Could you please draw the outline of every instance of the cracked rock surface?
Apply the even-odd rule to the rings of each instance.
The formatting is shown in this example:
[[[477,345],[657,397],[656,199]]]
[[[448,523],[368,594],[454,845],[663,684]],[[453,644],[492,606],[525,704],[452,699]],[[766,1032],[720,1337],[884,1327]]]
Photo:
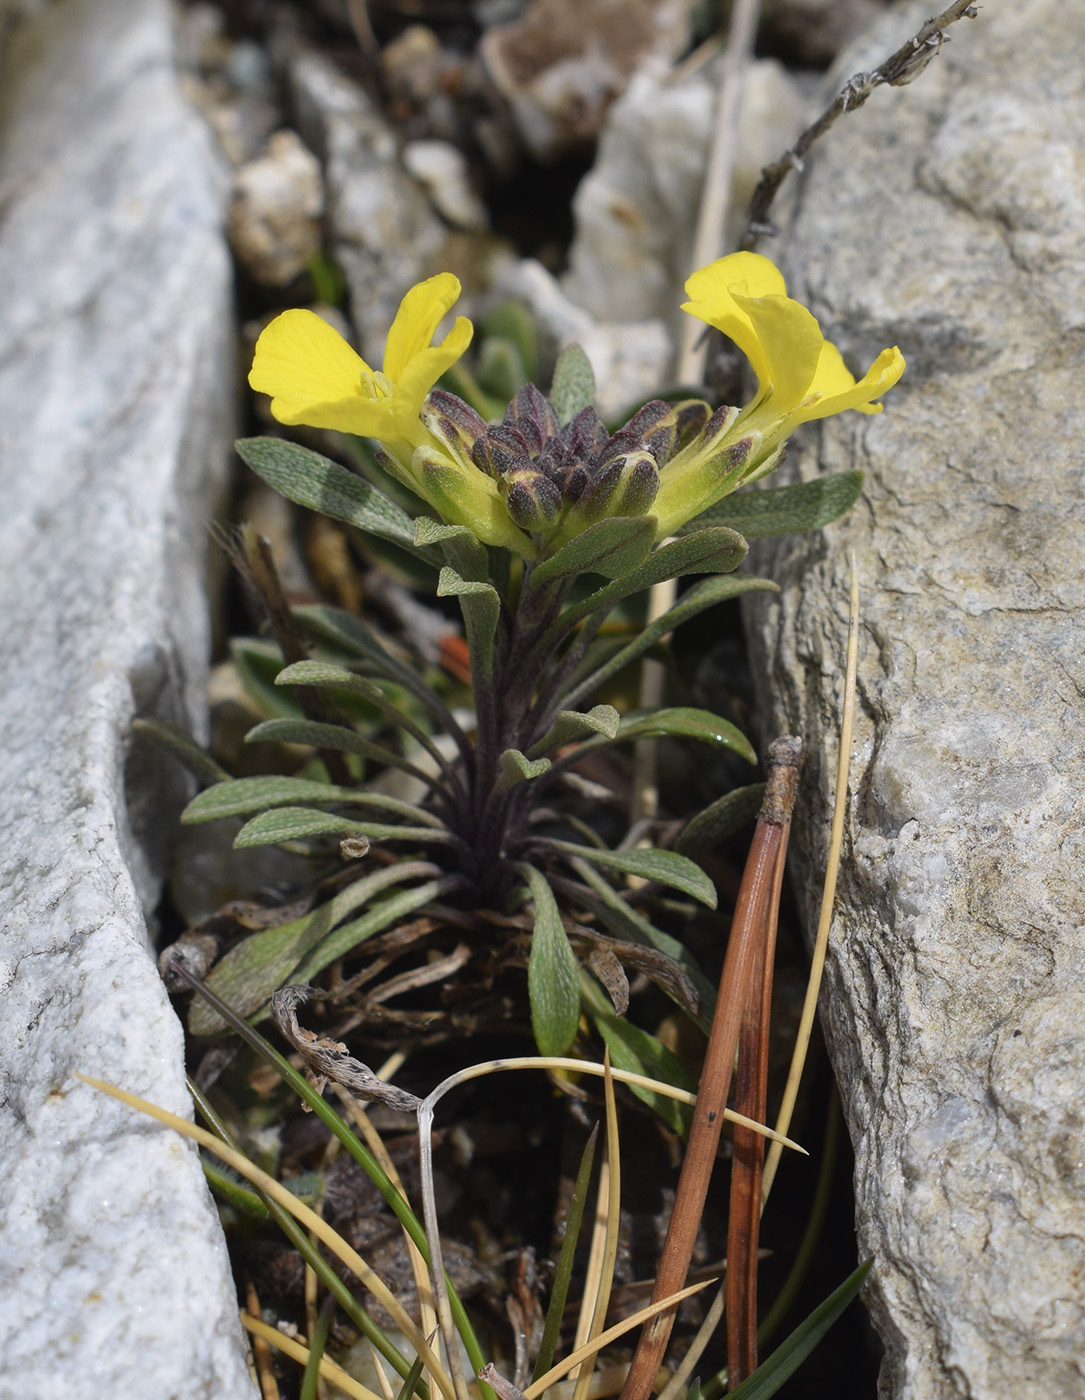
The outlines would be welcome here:
[[[0,1396],[24,1400],[251,1396],[224,1242],[194,1149],[169,1132],[77,1081],[77,1071],[109,1080],[187,1116],[181,1031],[155,969],[144,911],[156,901],[164,834],[183,794],[170,764],[130,739],[129,721],[140,713],[199,723],[209,642],[204,589],[207,514],[227,461],[234,379],[229,272],[221,230],[225,191],[200,124],[177,97],[165,0],[56,0],[7,9],[0,93],[0,184],[6,196],[0,235],[0,419],[0,594],[5,640],[0,663],[0,781],[5,811],[0,892],[0,1234]]]
[[[822,1004],[855,1149],[860,1253],[876,1259],[868,1300],[887,1349],[880,1394],[910,1400],[1051,1400],[1085,1395],[1085,924],[1082,718],[1085,707],[1085,483],[1083,475],[1085,332],[1085,107],[1074,17],[1052,0],[980,9],[911,88],[877,91],[862,112],[841,122],[808,163],[782,252],[792,287],[861,372],[883,346],[899,342],[909,366],[882,416],[825,421],[795,454],[801,475],[860,466],[868,475],[863,501],[828,532],[763,549],[755,567],[782,582],[781,596],[756,595],[747,615],[773,729],[806,735],[809,757],[796,844],[807,923],[816,924],[836,757],[846,628],[849,549],[856,551],[862,595],[859,699],[842,879]],[[930,13],[914,6],[893,16],[836,70],[839,78],[874,65]]]

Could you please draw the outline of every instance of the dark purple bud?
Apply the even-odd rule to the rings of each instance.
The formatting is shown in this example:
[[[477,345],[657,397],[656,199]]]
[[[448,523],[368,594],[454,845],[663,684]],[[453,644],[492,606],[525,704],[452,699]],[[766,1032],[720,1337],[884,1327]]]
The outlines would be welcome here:
[[[476,439],[470,456],[478,467],[492,477],[499,477],[517,467],[530,465],[530,456],[527,443],[519,432],[503,424],[486,428],[485,432]]]
[[[659,476],[655,461],[647,451],[637,451],[612,459],[599,469],[577,505],[577,514],[586,520],[593,521],[603,516],[634,516],[642,514],[650,507],[658,490]]]
[[[673,455],[682,450],[702,432],[710,416],[709,406],[700,400],[689,400],[675,405],[676,421],[676,433],[672,451]]]
[[[530,531],[546,528],[554,523],[561,513],[563,505],[561,493],[556,485],[534,467],[516,467],[500,479],[499,488],[504,495],[510,518],[522,529]]]
[[[529,384],[521,388],[509,405],[504,418],[504,425],[517,429],[524,439],[533,458],[539,453],[548,439],[558,433],[560,425],[556,412],[548,400],[535,385]]]
[[[478,413],[458,397],[444,390],[434,389],[428,395],[425,404],[427,419],[450,444],[457,444],[469,455],[476,439],[486,431],[487,424]]]

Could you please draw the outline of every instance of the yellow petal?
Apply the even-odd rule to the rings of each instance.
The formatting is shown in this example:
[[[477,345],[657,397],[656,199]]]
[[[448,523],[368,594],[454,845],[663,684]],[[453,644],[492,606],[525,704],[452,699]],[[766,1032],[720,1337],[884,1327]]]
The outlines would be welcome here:
[[[257,342],[249,383],[256,390],[272,396],[271,413],[285,424],[306,424],[365,434],[372,431],[371,422],[388,421],[388,409],[372,398],[373,375],[368,366],[332,327],[317,315],[304,309],[284,312],[266,327]],[[364,381],[370,388],[370,394],[363,393]]]
[[[458,317],[452,329],[438,346],[427,346],[414,356],[395,377],[386,368],[385,373],[394,378],[396,385],[396,406],[397,422],[403,416],[417,420],[426,396],[440,377],[464,354],[473,336],[473,325],[466,317]]]
[[[413,286],[403,298],[387,339],[383,369],[385,374],[398,383],[411,362],[428,350],[438,325],[461,294],[461,284],[453,274],[444,272]]]
[[[826,349],[832,351],[839,366],[827,356],[824,371],[820,361],[813,387],[826,395],[810,407],[801,411],[799,417],[800,421],[811,421],[850,409],[871,413],[881,411],[883,405],[873,402],[898,382],[905,368],[905,359],[897,347],[888,348],[881,353],[861,380],[856,382],[844,366],[835,348],[826,342]]]
[[[757,337],[760,355],[765,365],[765,377],[758,373],[762,391],[771,389],[771,406],[774,413],[787,413],[810,392],[825,342],[815,317],[800,303],[783,295],[767,295],[755,298],[733,293],[735,304],[748,318]]]
[[[762,349],[757,331],[747,311],[736,303],[734,293],[745,297],[786,296],[786,286],[783,276],[769,259],[754,253],[736,253],[723,258],[695,272],[684,285],[691,300],[682,306],[683,310],[720,330],[736,343],[749,360],[764,391],[771,382],[771,366]]]

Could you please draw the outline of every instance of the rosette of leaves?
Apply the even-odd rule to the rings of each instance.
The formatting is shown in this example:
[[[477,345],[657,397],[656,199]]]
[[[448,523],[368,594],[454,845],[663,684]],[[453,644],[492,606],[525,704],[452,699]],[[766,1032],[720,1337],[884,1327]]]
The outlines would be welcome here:
[[[211,988],[249,1018],[260,1018],[279,985],[308,982],[385,930],[435,907],[509,915],[526,908],[531,932],[526,980],[535,1040],[547,1055],[567,1052],[585,1009],[626,1067],[659,1071],[664,1048],[620,1019],[625,967],[648,974],[701,1026],[711,1011],[712,989],[680,941],[653,921],[658,896],[675,894],[713,909],[717,892],[689,853],[754,812],[758,790],[742,789],[693,817],[675,848],[605,846],[590,825],[562,811],[562,779],[593,752],[639,740],[677,737],[756,759],[746,736],[718,714],[683,706],[625,713],[593,699],[602,686],[696,613],[742,593],[775,585],[735,572],[748,548],[733,519],[755,535],[819,525],[843,512],[859,492],[859,475],[724,500],[674,539],[659,541],[650,505],[660,471],[718,417],[699,401],[648,404],[613,435],[594,412],[594,385],[586,358],[575,346],[560,359],[549,399],[531,384],[517,392],[500,424],[492,425],[446,390],[431,391],[424,412],[433,433],[490,475],[519,530],[548,539],[537,561],[480,541],[469,527],[410,512],[363,478],[310,450],[276,438],[249,439],[237,444],[245,463],[284,496],[411,554],[435,573],[437,596],[458,600],[470,657],[474,718],[455,715],[430,677],[361,617],[325,605],[295,608],[291,619],[312,653],[279,669],[275,684],[321,700],[327,718],[279,717],[257,725],[247,741],[301,744],[338,757],[336,782],[274,776],[219,780],[196,797],[183,816],[186,823],[245,817],[237,847],[280,845],[342,854],[349,865],[324,886],[329,893],[297,916],[251,933],[228,951],[207,978]],[[610,636],[603,625],[619,605],[661,582],[685,575],[701,576],[662,616]],[[424,795],[412,802],[382,791],[381,776],[405,772]],[[189,1017],[194,1033],[221,1029],[214,1013],[198,1002]],[[612,998],[583,969],[586,960],[599,973]],[[501,938],[493,922],[476,938]],[[682,1078],[675,1061],[666,1076]]]

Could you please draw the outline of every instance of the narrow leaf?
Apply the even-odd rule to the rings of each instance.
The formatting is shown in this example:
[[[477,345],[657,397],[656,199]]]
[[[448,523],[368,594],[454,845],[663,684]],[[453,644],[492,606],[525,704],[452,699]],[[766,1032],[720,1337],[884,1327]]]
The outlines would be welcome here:
[[[642,630],[640,634],[591,674],[577,684],[564,698],[566,706],[575,704],[681,624],[707,608],[747,592],[762,590],[779,591],[777,585],[771,581],[749,576],[726,576],[706,579],[690,588],[671,609]]]
[[[488,577],[488,556],[485,548],[471,531],[462,525],[447,525],[438,522],[429,517],[419,517],[415,522],[415,541],[419,546],[436,545],[440,548],[445,559],[463,578],[478,582],[486,582]]]
[[[748,538],[760,538],[820,528],[842,516],[862,494],[863,474],[859,471],[848,471],[806,482],[769,489],[742,492],[725,497],[682,529],[682,533],[707,525],[730,527]]]
[[[671,736],[692,738],[715,747],[731,749],[751,763],[757,763],[756,754],[746,737],[732,724],[708,711],[687,707],[668,707],[641,715],[628,715],[623,719],[616,740]]]
[[[755,819],[763,801],[765,784],[759,783],[742,787],[725,794],[692,818],[680,834],[675,844],[675,849],[695,859],[697,852],[711,848]]]
[[[458,571],[451,567],[441,569],[437,592],[438,597],[453,596],[459,597],[472,663],[472,672],[479,678],[487,678],[492,675],[495,636],[500,609],[500,598],[495,588],[489,583],[464,579]]]
[[[561,423],[565,424],[571,421],[581,410],[594,404],[596,387],[594,373],[588,356],[579,344],[569,344],[559,355],[553,376],[550,399]]]
[[[357,835],[380,841],[405,840],[425,844],[447,844],[456,839],[448,830],[428,827],[411,827],[354,820],[345,816],[309,808],[288,806],[274,808],[259,815],[245,824],[235,838],[234,849],[246,849],[301,840],[317,836],[340,836]]]
[[[861,1265],[817,1308],[789,1336],[746,1380],[729,1393],[728,1400],[768,1400],[798,1368],[859,1291],[872,1265],[871,1259]]]
[[[240,456],[253,471],[282,495],[297,504],[350,524],[415,552],[414,531],[411,518],[367,482],[323,456],[283,439],[261,437],[241,440],[234,444]]]
[[[598,1124],[589,1137],[582,1154],[572,1193],[568,1203],[560,1254],[555,1270],[542,1338],[532,1376],[533,1383],[551,1368],[562,1326],[577,1244],[582,1223],[598,1136]]]
[[[611,705],[599,704],[586,713],[572,710],[559,711],[547,733],[528,751],[531,756],[542,755],[587,734],[600,735],[612,740],[617,734],[621,718],[618,711]]]
[[[532,587],[556,579],[587,573],[597,573],[612,578],[619,578],[637,568],[649,553],[655,534],[655,518],[651,516],[604,518],[594,523],[537,566],[532,575]]]
[[[564,929],[556,900],[545,877],[534,866],[524,863],[517,867],[526,880],[535,906],[535,919],[528,969],[528,985],[533,1028],[537,1045],[542,1055],[565,1055],[575,1038],[580,1012],[580,999],[578,983],[578,964]]]
[[[551,760],[545,757],[533,760],[526,757],[519,749],[507,749],[499,757],[502,786],[506,790],[522,781],[535,779],[547,771],[551,766]]]
[[[733,530],[724,528],[705,529],[657,548],[633,571],[618,578],[563,611],[556,624],[564,629],[603,609],[609,610],[622,600],[664,581],[688,574],[721,574],[733,572],[747,555],[746,540]]]
[[[662,883],[692,896],[710,908],[715,908],[717,901],[715,887],[703,870],[692,861],[671,851],[653,848],[622,851],[593,848],[547,837],[547,846],[562,853],[627,874]]]
[[[202,785],[217,784],[229,779],[230,775],[186,730],[170,722],[154,717],[133,719],[131,727],[134,733],[146,735],[170,751]]]
[[[371,900],[400,883],[434,874],[435,867],[428,862],[403,862],[358,879],[333,898],[298,919],[250,936],[227,952],[208,977],[208,986],[245,1016],[265,1003],[273,991],[288,980],[302,958],[336,927]],[[190,1010],[189,1025],[193,1035],[210,1035],[223,1029],[223,1022],[207,1004],[198,1000]]]
[[[228,780],[199,793],[188,805],[180,817],[184,824],[194,824],[266,810],[271,807],[304,802],[352,802],[361,795],[357,790],[312,780],[271,775]]]
[[[686,1072],[675,1055],[654,1037],[614,1014],[606,996],[595,980],[586,974],[581,975],[582,997],[598,1029],[609,1049],[612,1061],[617,1068],[638,1073],[691,1092],[696,1092],[696,1084]],[[672,1129],[683,1137],[688,1136],[692,1111],[691,1107],[648,1089],[632,1085],[632,1092],[650,1106]]]

